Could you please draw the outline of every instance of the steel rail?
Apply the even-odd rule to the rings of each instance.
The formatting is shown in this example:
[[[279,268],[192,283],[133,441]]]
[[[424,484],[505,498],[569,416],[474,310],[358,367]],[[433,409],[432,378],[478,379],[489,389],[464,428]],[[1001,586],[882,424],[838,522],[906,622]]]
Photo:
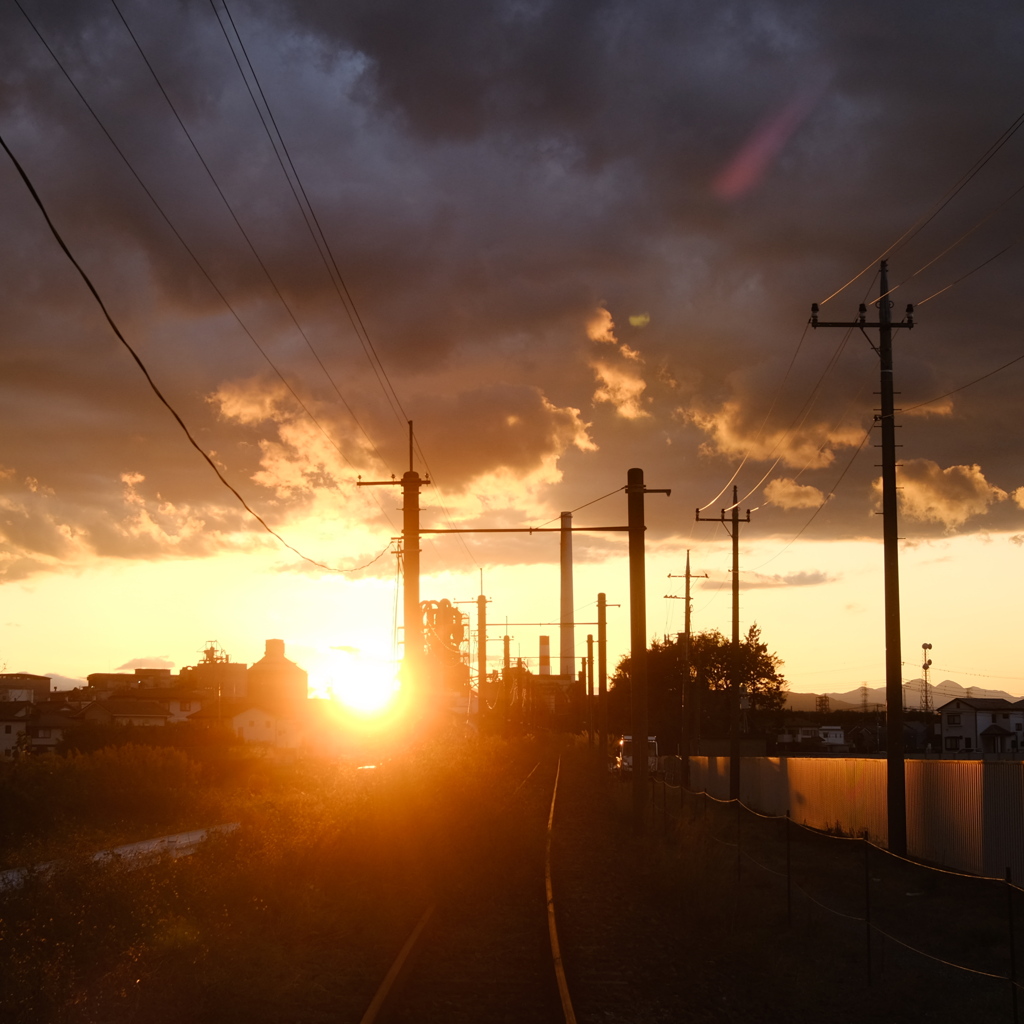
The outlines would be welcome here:
[[[552,835],[560,769],[560,759],[557,768],[547,829],[545,868],[545,883],[548,924],[553,963],[565,1024],[577,1024],[569,992],[557,931],[554,904],[551,862]]]
[[[437,906],[432,904],[425,911],[403,946],[373,998],[367,1010],[361,1019],[360,1024],[376,1024],[388,1001],[409,970],[413,961],[413,956],[420,939]]]

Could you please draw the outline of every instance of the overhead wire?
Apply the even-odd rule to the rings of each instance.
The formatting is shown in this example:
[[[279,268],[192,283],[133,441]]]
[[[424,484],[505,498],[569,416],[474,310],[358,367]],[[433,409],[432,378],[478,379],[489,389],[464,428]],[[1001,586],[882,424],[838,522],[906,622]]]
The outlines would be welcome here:
[[[890,293],[903,286],[915,278],[957,248],[971,235],[995,216],[1006,205],[1024,191],[1024,183],[1015,189],[1011,194],[1002,200],[985,215],[964,232],[953,242],[938,254],[897,285],[890,289]],[[1006,251],[1004,248],[997,256]],[[946,288],[934,294],[939,294]],[[950,284],[947,288],[952,287]],[[922,303],[918,302],[918,306]]]
[[[970,169],[961,176],[933,206],[930,211],[920,217],[876,258],[834,292],[818,303],[819,307],[824,305],[843,292],[883,259],[902,248],[942,211],[973,179],[1012,138],[1024,123],[1024,112],[1022,112],[1014,120],[975,162]]]
[[[917,303],[918,307],[935,298],[954,287],[981,269],[1001,256],[1019,243],[1016,241],[1011,243],[995,254],[987,259],[982,263],[947,285]]]
[[[743,458],[733,475],[716,495],[708,502],[696,511],[704,511],[720,498],[737,478],[740,472],[752,453],[754,444],[761,435],[775,407],[776,402],[801,350],[809,329],[809,322],[804,328],[783,377],[777,386],[772,401],[760,427]]]
[[[304,561],[330,572],[354,572],[368,567],[381,558],[390,548],[390,540],[387,547],[367,563],[356,567],[341,569],[327,565],[308,556],[286,540],[259,515],[227,479],[208,453],[200,446],[180,415],[158,387],[142,359],[119,328],[91,279],[72,253],[50,216],[42,200],[23,167],[0,134],[0,145],[9,157],[44,219],[52,235],[77,272],[98,305],[109,326],[140,369],[152,391],[173,417],[191,445],[209,465],[223,486],[231,492],[241,505],[263,528],[283,545]]]
[[[404,425],[409,419],[379,355],[338,265],[334,252],[317,216],[273,111],[226,0],[222,0],[223,7],[250,74],[265,108],[270,125],[264,116],[243,69],[214,0],[209,0],[233,57],[287,180],[334,287],[380,387],[399,422]],[[284,160],[290,169],[291,176],[285,167]]]
[[[601,496],[593,499],[582,504],[573,509],[568,511],[570,515],[574,513],[599,502],[613,495],[621,492],[625,490],[625,486],[620,486]],[[559,520],[560,516],[554,518],[540,524],[534,528],[539,529]]]
[[[346,410],[382,464],[387,463],[336,383],[299,321],[291,305],[285,297],[226,195],[190,131],[141,44],[118,5],[118,0],[109,0],[113,6],[158,88],[212,184],[269,284],[285,310],[290,320]]]
[[[307,405],[255,336],[189,244],[174,224],[160,202],[142,178],[128,157],[113,136],[29,14],[18,0],[13,0],[35,34],[79,98],[100,129],[164,222],[242,330],[295,401],[299,407],[349,467],[356,468],[318,418]],[[396,527],[375,496],[371,496],[391,526]]]
[[[211,6],[280,165],[338,296],[389,405],[403,427],[410,420],[379,355],[339,267],[332,248],[317,216],[273,111],[226,0],[221,1],[253,82],[266,110],[266,119],[253,91],[214,0],[210,0]],[[455,528],[455,521],[443,499],[443,490],[435,475],[418,440],[414,437],[414,445],[438,494],[438,505],[450,527]],[[459,544],[476,567],[481,567],[461,533],[456,535]]]
[[[834,495],[839,486],[849,471],[871,434],[873,426],[868,428],[857,447],[852,454],[841,474],[808,519],[796,534],[778,551],[751,571],[756,571],[769,563],[787,550],[808,528],[823,508]]]
[[[1024,354],[1022,354],[999,367],[977,378],[934,398],[905,407],[903,411],[906,412],[932,404],[975,385],[976,384],[1002,371],[1024,359]]]

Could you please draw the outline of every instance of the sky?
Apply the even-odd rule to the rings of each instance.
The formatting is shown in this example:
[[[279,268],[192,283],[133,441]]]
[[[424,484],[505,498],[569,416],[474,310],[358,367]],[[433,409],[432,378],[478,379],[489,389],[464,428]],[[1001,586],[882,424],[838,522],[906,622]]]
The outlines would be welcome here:
[[[932,643],[933,679],[1024,693],[1016,637],[1024,546],[1024,468],[1020,459],[1023,167],[1024,13],[1007,1],[818,4],[800,0],[705,4],[664,0],[373,2],[19,0],[0,9],[0,134],[115,324],[181,422],[160,401],[54,236],[11,158],[0,159],[0,664],[65,680],[128,666],[194,664],[212,638],[236,661],[257,661],[267,638],[280,636],[319,690],[357,664],[394,657],[401,605],[392,539],[401,532],[400,488],[355,486],[409,469],[407,422],[413,420],[425,527],[537,526],[573,509],[577,526],[624,524],[626,471],[641,467],[654,493],[646,499],[648,635],[681,631],[684,562],[692,554],[694,629],[730,630],[730,542],[721,525],[695,521],[728,507],[733,483],[751,520],[740,529],[741,629],[757,622],[795,691],[838,692],[884,681],[875,336],[806,325],[812,301],[826,320],[849,320],[878,297],[877,262],[888,258],[895,319],[913,302],[916,327],[896,332],[904,677],[920,676],[921,643]],[[489,650],[497,668],[506,621],[514,655],[532,659],[559,612],[557,535],[472,535],[424,539],[422,597],[465,602],[488,596]],[[609,664],[628,651],[628,572],[622,535],[575,534],[577,654],[593,627],[597,592],[609,595]]]

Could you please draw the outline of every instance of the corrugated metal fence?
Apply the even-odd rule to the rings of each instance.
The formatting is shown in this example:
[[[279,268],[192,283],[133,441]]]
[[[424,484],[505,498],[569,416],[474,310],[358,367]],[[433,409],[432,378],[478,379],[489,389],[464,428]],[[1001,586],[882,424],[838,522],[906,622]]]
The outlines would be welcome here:
[[[912,760],[906,761],[907,835],[909,855],[917,859],[970,873],[1001,877],[1009,867],[1015,880],[1024,882],[1024,763],[1016,761]],[[887,845],[886,802],[886,763],[884,759],[840,758],[742,758],[740,797],[743,803],[760,813],[785,815],[789,811],[794,821],[823,830],[836,829],[847,835],[866,835],[879,846]],[[690,757],[690,788],[724,800],[728,797],[728,758]]]

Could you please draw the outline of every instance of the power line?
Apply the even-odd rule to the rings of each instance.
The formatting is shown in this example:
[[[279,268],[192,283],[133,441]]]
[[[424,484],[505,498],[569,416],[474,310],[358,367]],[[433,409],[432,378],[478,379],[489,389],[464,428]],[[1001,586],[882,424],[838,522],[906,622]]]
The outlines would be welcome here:
[[[768,564],[784,552],[804,533],[827,503],[834,495],[840,484],[851,468],[855,459],[862,449],[870,436],[872,428],[868,428],[856,449],[851,456],[839,477],[809,518],[795,535],[789,540],[785,546],[768,559],[750,571],[756,571]]]
[[[37,37],[118,155],[156,210],[164,222],[242,330],[301,409],[343,460],[352,469],[356,468],[317,417],[309,408],[242,319],[228,298],[220,288],[197,255],[176,227],[156,197],[144,181],[68,71],[19,0],[14,1]],[[371,497],[391,527],[396,528],[376,497]]]
[[[774,409],[782,389],[793,367],[805,340],[809,329],[809,324],[805,324],[804,329],[802,333],[782,379],[777,386],[772,401],[759,429],[739,465],[733,475],[713,498],[699,509],[699,512],[705,510],[721,497],[736,479],[753,451],[753,446],[761,435]]]
[[[1024,111],[1014,120],[960,179],[941,197],[927,214],[923,215],[878,256],[852,278],[817,305],[822,306],[840,294],[882,260],[900,249],[915,236],[953,200],[1010,140],[1024,123]]]
[[[968,388],[1002,371],[1024,359],[1024,353],[999,367],[977,378],[935,398],[909,406],[902,410],[906,412],[932,404]]]
[[[80,276],[100,308],[109,325],[140,369],[154,394],[172,415],[191,445],[209,465],[220,481],[235,497],[246,511],[270,534],[304,561],[331,572],[354,572],[371,565],[386,553],[390,545],[364,565],[347,569],[340,569],[326,565],[307,556],[287,541],[250,507],[243,497],[228,481],[208,453],[199,445],[179,414],[159,389],[139,355],[125,337],[112,317],[89,276],[74,257],[49,215],[41,199],[20,163],[1,135],[0,144],[12,162],[36,204],[53,236]]]
[[[955,286],[981,269],[988,264],[992,262],[1017,244],[1017,242],[1013,242],[1008,245],[998,252],[973,269],[916,304],[919,306],[927,302]]]
[[[343,405],[360,431],[366,438],[375,454],[382,464],[387,465],[370,436],[361,423],[324,364],[298,320],[291,306],[286,299],[242,224],[234,209],[216,178],[141,45],[117,4],[117,0],[110,1],[170,109],[253,256],[296,329]]]
[[[211,5],[241,75],[293,194],[339,298],[389,405],[403,427],[409,419],[368,332],[342,274],[329,242],[320,224],[284,138],[226,1],[222,2],[233,32],[270,120],[268,124],[244,73],[214,0],[210,0]],[[450,526],[454,527],[454,521],[449,510],[442,500],[442,490],[418,441],[414,439],[415,446],[434,485],[438,498],[438,504]],[[464,537],[459,535],[459,542],[474,565],[479,566]],[[290,176],[278,151],[278,143],[291,171]]]
[[[617,487],[610,492],[583,504],[569,511],[569,514],[572,514],[609,497],[625,490],[625,487]],[[538,529],[551,523],[558,521],[560,517],[555,517],[539,525]]]
[[[214,0],[209,0],[223,34],[276,155],[334,287],[385,397],[403,427],[409,418],[406,413],[367,330],[310,200],[256,71],[226,1],[222,2],[233,32],[270,121],[269,126],[250,86]],[[278,151],[278,144],[291,171],[290,176]]]

